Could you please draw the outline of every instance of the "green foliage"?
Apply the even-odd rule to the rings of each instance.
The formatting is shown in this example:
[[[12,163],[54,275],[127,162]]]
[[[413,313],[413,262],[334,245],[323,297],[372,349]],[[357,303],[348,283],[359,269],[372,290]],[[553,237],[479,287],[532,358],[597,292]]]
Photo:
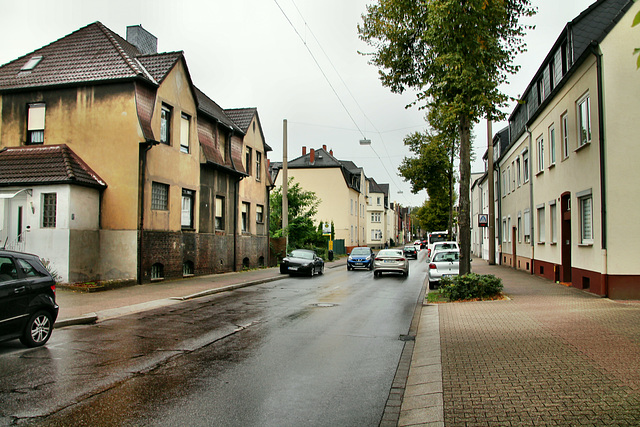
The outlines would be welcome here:
[[[640,24],[640,12],[638,12],[635,16],[632,25],[632,27],[634,27],[639,24]],[[640,69],[640,55],[638,55],[637,62],[637,69]],[[640,52],[640,48],[635,48],[633,54],[635,55],[639,53]]]
[[[503,289],[503,285],[501,279],[491,275],[480,275],[472,273],[462,276],[456,276],[448,278],[443,278],[440,284],[440,293],[451,301],[490,298],[488,297],[494,297],[501,293]]]
[[[50,273],[55,282],[55,283],[59,283],[62,277],[60,275],[53,265],[50,260],[42,258],[41,257],[41,261],[46,270]]]

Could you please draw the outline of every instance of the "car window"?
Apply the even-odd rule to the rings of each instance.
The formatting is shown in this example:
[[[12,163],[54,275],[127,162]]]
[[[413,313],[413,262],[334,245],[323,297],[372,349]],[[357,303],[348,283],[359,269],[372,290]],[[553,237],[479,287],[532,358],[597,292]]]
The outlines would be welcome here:
[[[14,280],[18,278],[17,271],[13,262],[10,258],[4,257],[0,257],[0,282]]]
[[[291,255],[294,257],[299,258],[311,260],[313,259],[313,254],[312,252],[304,251],[292,251]]]
[[[436,254],[434,258],[434,262],[449,262],[458,261],[459,259],[459,253],[457,252],[440,252]]]
[[[354,248],[351,253],[351,255],[366,255],[370,254],[370,249],[368,248]]]
[[[23,272],[25,276],[32,277],[39,277],[44,275],[38,271],[31,263],[32,262],[22,259],[17,259],[19,265]]]

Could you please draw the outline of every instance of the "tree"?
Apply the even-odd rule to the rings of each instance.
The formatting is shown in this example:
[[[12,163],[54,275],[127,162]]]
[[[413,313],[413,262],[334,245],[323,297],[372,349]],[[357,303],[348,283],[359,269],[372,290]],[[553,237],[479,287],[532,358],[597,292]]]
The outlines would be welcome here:
[[[288,181],[288,225],[289,247],[295,248],[299,248],[310,245],[316,245],[318,240],[318,232],[316,226],[314,226],[312,218],[316,215],[318,206],[320,202],[315,193],[311,191],[304,191],[301,186],[290,177]],[[282,187],[278,187],[270,195],[270,237],[280,237],[283,235],[282,224]]]
[[[471,159],[471,126],[482,117],[492,120],[502,119],[504,114],[499,110],[507,105],[508,97],[498,89],[506,81],[507,75],[517,72],[518,67],[512,64],[515,55],[525,50],[523,39],[525,30],[529,28],[519,22],[520,17],[533,15],[535,11],[527,0],[380,0],[377,4],[367,6],[367,12],[358,28],[361,39],[374,48],[370,62],[378,68],[382,84],[393,92],[402,93],[408,88],[416,89],[418,93],[412,105],[420,104],[420,108],[436,111],[444,129],[455,128],[459,135],[460,179],[459,183],[460,267],[461,275],[470,272],[470,206],[469,199]]]
[[[430,200],[424,204],[430,206],[430,210],[440,212],[448,210],[448,223],[445,219],[444,224],[432,217],[431,223],[436,223],[440,226],[436,228],[420,222],[428,230],[438,230],[447,229],[453,234],[453,208],[455,198],[453,189],[454,177],[454,158],[455,136],[445,133],[432,133],[428,131],[424,133],[416,132],[405,137],[404,142],[416,157],[404,158],[399,169],[400,174],[407,180],[412,183],[412,192],[416,193],[423,189],[427,191]],[[442,203],[442,207],[434,205]]]

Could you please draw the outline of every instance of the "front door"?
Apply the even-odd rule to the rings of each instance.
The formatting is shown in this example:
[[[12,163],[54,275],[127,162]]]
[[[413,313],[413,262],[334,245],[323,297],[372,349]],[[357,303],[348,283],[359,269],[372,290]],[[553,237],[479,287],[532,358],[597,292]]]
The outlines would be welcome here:
[[[25,226],[24,217],[26,201],[26,198],[18,196],[10,200],[9,205],[8,231],[6,241],[2,242],[1,246],[7,245],[7,249],[22,251],[24,250],[24,236]]]
[[[562,262],[561,281],[566,283],[571,282],[571,271],[572,267],[571,262],[571,204],[571,197],[570,193],[566,193],[561,196],[561,213],[562,223],[561,227],[562,249]]]
[[[513,268],[517,268],[517,251],[516,253],[517,247],[517,229],[516,227],[512,227],[511,240],[512,238],[512,266]]]

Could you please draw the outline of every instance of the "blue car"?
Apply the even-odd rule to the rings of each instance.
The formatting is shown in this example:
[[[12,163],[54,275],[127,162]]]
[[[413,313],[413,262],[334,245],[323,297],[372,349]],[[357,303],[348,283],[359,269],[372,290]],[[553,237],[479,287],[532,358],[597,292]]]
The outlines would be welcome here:
[[[373,263],[374,255],[372,250],[368,247],[356,247],[350,252],[347,262],[347,270],[351,270],[355,268],[365,268],[371,270],[373,269]]]

